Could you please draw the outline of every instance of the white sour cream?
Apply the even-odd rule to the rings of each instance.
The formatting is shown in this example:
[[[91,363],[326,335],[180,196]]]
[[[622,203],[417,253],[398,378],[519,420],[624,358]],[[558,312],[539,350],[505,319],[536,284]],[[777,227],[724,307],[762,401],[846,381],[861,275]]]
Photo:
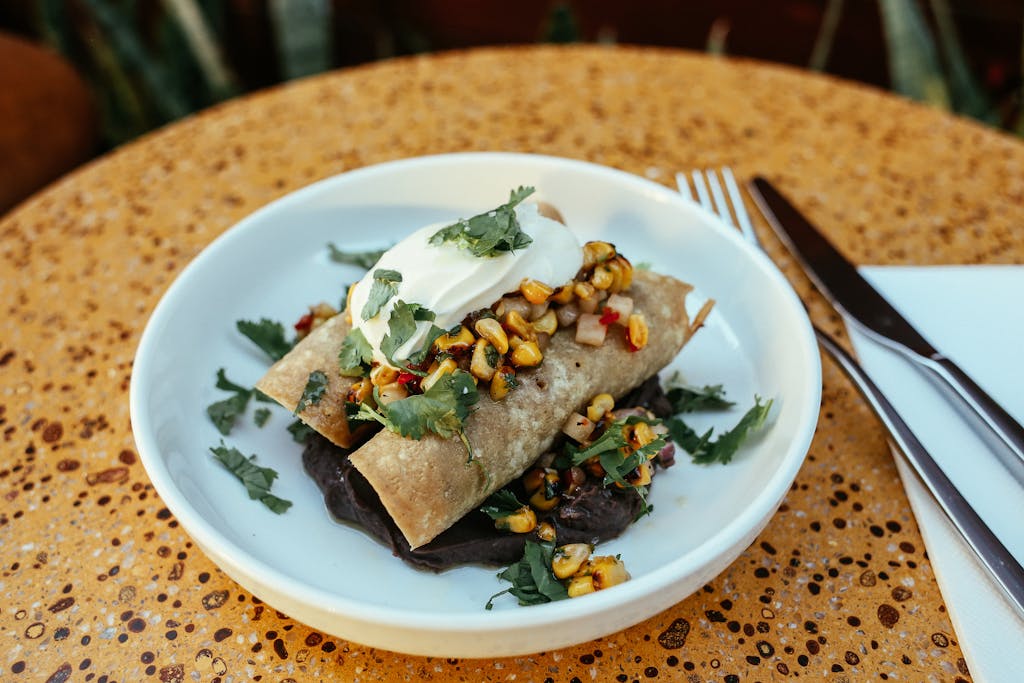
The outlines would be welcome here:
[[[533,279],[557,287],[571,280],[582,266],[582,249],[575,235],[561,223],[540,215],[535,203],[517,205],[515,212],[521,228],[534,241],[525,248],[491,257],[478,257],[451,243],[432,245],[428,241],[435,232],[455,221],[430,225],[416,231],[389,249],[355,286],[350,303],[353,327],[360,330],[373,350],[374,361],[387,362],[379,345],[388,331],[388,322],[396,300],[419,304],[435,313],[434,325],[448,330],[464,319],[469,312],[489,307],[507,293],[517,291],[523,279]],[[361,319],[373,282],[373,273],[379,269],[396,270],[403,276],[397,287],[397,295],[391,298],[378,314],[368,320]],[[395,355],[396,360],[406,358],[424,345],[431,323],[420,322],[416,333]]]

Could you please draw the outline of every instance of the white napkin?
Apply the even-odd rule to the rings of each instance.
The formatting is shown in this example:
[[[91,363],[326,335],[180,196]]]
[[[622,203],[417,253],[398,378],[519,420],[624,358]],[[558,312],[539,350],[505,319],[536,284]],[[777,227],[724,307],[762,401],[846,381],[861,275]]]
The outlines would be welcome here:
[[[1024,266],[945,266],[941,267],[867,267],[860,270],[942,353],[956,362],[1017,419],[1024,422],[1024,357],[1020,352],[1024,331]],[[960,491],[1019,561],[1024,562],[1024,484],[1018,481],[925,376],[899,355],[870,340],[851,325],[847,326],[861,363]],[[1024,623],[909,467],[897,458],[899,470],[960,644],[974,681],[1021,681],[1019,654],[1024,648]]]

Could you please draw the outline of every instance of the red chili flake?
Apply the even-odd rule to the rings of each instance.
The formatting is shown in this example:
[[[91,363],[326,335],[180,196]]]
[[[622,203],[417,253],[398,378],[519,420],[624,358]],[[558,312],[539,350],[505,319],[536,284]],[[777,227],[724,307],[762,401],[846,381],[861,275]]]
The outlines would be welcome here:
[[[606,309],[599,320],[600,324],[607,326],[612,324],[619,320],[620,314],[616,311],[610,309]]]
[[[417,376],[411,373],[405,372],[400,372],[396,381],[401,385],[405,385],[412,381],[416,379]]]
[[[312,313],[306,313],[294,324],[294,328],[297,332],[306,333],[311,330],[313,322],[313,317]]]

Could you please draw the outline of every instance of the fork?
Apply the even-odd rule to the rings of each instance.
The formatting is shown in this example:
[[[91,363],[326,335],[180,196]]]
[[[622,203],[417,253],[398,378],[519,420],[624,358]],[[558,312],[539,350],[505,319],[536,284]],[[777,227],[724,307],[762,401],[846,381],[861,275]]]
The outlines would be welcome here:
[[[983,521],[944,473],[881,391],[855,359],[828,334],[814,325],[814,331],[820,345],[835,361],[854,384],[888,431],[892,442],[931,493],[954,526],[1019,613],[1024,617],[1024,569]],[[679,192],[689,199],[697,201],[704,209],[720,218],[724,224],[740,230],[747,241],[760,248],[761,244],[751,224],[742,195],[730,168],[725,167],[716,172],[712,169],[692,171],[689,176],[677,172],[676,179]],[[691,192],[689,180],[694,184]]]

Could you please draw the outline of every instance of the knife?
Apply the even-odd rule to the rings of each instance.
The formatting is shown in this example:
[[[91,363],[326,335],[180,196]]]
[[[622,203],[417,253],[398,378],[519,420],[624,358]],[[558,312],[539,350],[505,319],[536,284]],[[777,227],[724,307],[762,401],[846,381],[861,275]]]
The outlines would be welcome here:
[[[940,380],[937,384],[949,398],[966,406],[1009,452],[1018,459],[1017,468],[1024,463],[1024,428],[964,371],[927,341],[891,304],[860,275],[857,270],[778,190],[762,177],[756,177],[748,184],[751,195],[773,230],[796,258],[817,288],[835,308],[856,324],[871,338],[902,355],[931,376]]]

